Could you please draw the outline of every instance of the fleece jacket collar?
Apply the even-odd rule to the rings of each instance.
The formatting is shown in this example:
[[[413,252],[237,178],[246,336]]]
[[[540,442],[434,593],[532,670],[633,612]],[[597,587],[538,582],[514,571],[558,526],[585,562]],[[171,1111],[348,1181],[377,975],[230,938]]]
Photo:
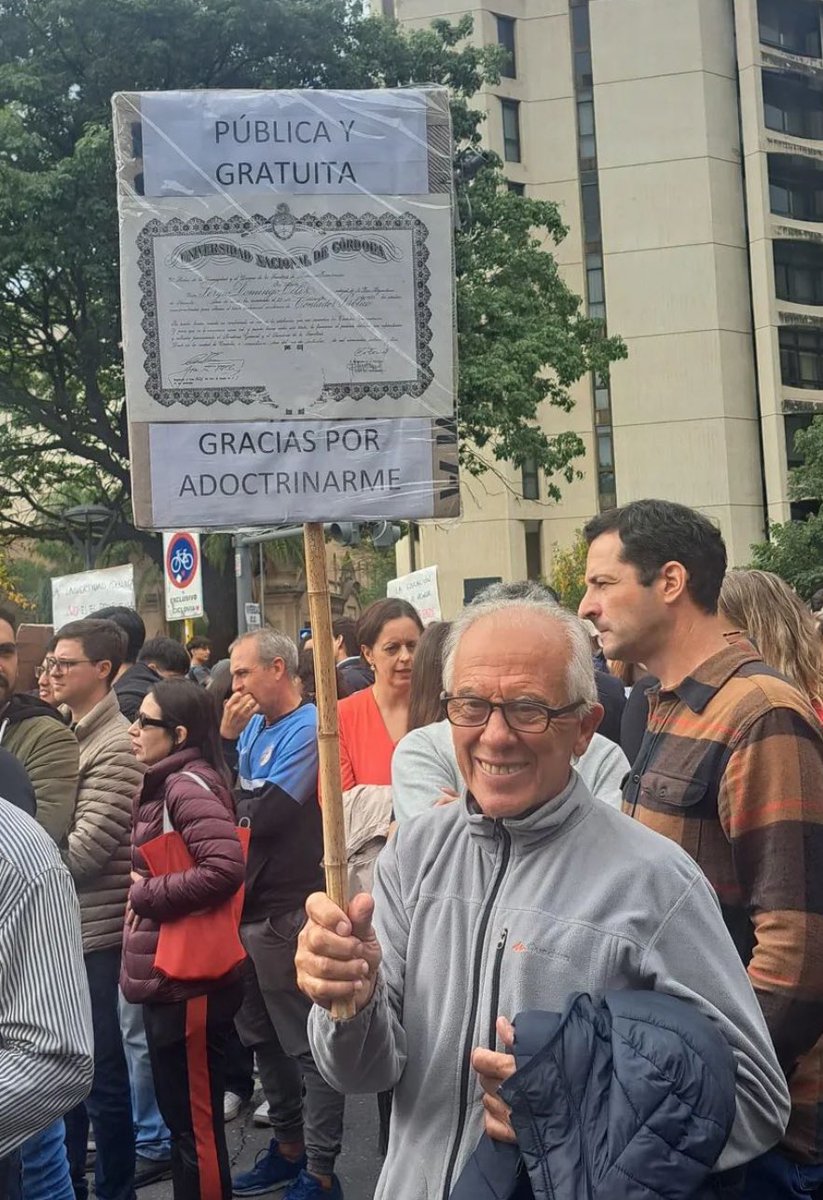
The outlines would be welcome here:
[[[517,818],[490,819],[482,813],[472,795],[468,792],[460,801],[463,815],[472,836],[483,839],[497,839],[501,827],[507,831],[515,847],[529,848],[533,845],[555,839],[569,831],[589,815],[595,802],[576,771],[572,768],[568,785],[560,794],[522,816]]]

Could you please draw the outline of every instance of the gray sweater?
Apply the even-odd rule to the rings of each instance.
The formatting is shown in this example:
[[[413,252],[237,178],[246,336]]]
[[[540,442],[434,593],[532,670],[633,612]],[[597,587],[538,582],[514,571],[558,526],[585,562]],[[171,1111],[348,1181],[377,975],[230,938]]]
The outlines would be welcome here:
[[[561,1010],[571,993],[586,992],[597,998],[611,988],[656,989],[692,1002],[719,1024],[737,1062],[737,1112],[734,1127],[717,1167],[722,1170],[752,1159],[778,1142],[789,1114],[788,1092],[758,1002],[722,918],[717,899],[701,871],[679,847],[594,798],[574,772],[563,794],[522,819],[493,821],[472,810],[466,800],[432,810],[402,825],[377,862],[375,886],[375,927],[384,953],[377,988],[369,1004],[352,1021],[335,1022],[327,1011],[315,1006],[309,1017],[309,1041],[319,1069],[331,1086],[349,1094],[395,1089],[388,1152],[374,1200],[444,1200],[483,1129],[481,1093],[468,1059],[473,1046],[494,1044],[494,1018],[530,1009]]]
[[[466,789],[457,765],[449,721],[445,720],[410,731],[397,745],[392,760],[392,799],[395,818],[400,822],[429,809],[436,803],[444,787],[459,792]],[[621,749],[607,738],[595,733],[588,748],[577,764],[577,771],[593,796],[617,808],[621,805],[621,784],[631,766]]]

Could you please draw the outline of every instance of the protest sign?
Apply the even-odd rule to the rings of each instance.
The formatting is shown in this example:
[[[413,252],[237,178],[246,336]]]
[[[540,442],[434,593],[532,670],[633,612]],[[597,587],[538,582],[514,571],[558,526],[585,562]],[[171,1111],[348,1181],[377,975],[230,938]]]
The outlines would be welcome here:
[[[328,893],[341,905],[346,903],[346,858],[337,739],[336,689],[323,523],[342,520],[447,518],[460,515],[455,397],[454,184],[449,96],[442,86],[370,91],[206,91],[116,94],[113,100],[120,231],[124,358],[135,522],[140,528],[239,528],[288,521],[304,524],[307,593],[314,636],[325,861]],[[352,1015],[338,1004],[335,1016]]]
[[[56,631],[66,623],[84,618],[103,607],[115,606],[136,607],[133,564],[129,563],[121,566],[77,573],[51,579],[52,595],[53,623]]]
[[[412,604],[418,612],[424,625],[437,621],[442,619],[437,577],[437,566],[423,568],[389,581],[386,589],[388,597],[397,597],[405,600]]]
[[[120,224],[124,346],[136,524],[152,529],[186,523],[227,528],[277,520],[312,521],[382,517],[439,518],[459,515],[455,410],[454,223],[450,117],[446,90],[426,87],[354,92],[297,91],[125,93],[114,97]],[[243,460],[227,446],[226,434],[242,441],[241,424],[255,448]],[[205,448],[211,436],[220,451]]]

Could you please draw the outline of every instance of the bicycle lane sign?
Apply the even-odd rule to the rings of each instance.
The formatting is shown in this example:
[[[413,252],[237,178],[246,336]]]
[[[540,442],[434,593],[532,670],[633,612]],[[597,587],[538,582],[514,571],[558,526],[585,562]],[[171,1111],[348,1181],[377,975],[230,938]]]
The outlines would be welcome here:
[[[204,616],[199,533],[184,530],[168,531],[163,533],[165,598],[166,620],[191,619]]]

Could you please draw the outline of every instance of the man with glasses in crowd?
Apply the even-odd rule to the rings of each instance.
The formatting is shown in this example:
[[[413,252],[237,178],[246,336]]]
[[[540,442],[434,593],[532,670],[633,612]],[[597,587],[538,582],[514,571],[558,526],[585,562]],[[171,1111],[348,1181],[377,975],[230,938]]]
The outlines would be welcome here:
[[[551,602],[544,588],[501,585],[482,595],[456,619],[445,648],[444,704],[467,793],[458,803],[431,810],[402,825],[377,862],[374,896],[356,895],[343,913],[323,892],[309,897],[297,955],[298,983],[314,1002],[309,1022],[310,1041],[318,1066],[329,1083],[345,1092],[394,1091],[389,1150],[375,1197],[402,1200],[448,1196],[484,1128],[496,1140],[514,1141],[509,1114],[496,1089],[514,1072],[512,1018],[523,1009],[561,1011],[573,993],[603,994],[618,989],[656,990],[691,1002],[719,1026],[737,1061],[736,1117],[717,1169],[734,1168],[777,1141],[788,1117],[787,1091],[758,1004],[706,880],[685,852],[592,797],[571,764],[585,750],[600,720],[588,635],[579,619]],[[357,1014],[346,1022],[333,1019],[328,1008],[344,997],[353,999]]]
[[[74,812],[78,781],[78,742],[56,711],[36,696],[14,694],[18,673],[18,657],[16,641],[16,618],[11,610],[0,606],[0,744],[18,759],[24,768],[34,789],[36,805],[36,820],[59,845],[64,839]]]
[[[80,749],[80,772],[77,802],[64,856],[79,896],[84,958],[91,998],[94,1032],[94,1077],[90,1097],[66,1116],[66,1142],[76,1200],[87,1198],[86,1163],[89,1119],[94,1130],[96,1144],[95,1193],[97,1200],[131,1200],[134,1192],[135,1149],[129,1082],[118,1016],[118,985],[126,901],[130,880],[130,842],[133,800],[141,782],[143,768],[133,754],[126,721],[111,686],[123,661],[127,638],[112,621],[87,619],[64,625],[56,635],[54,653],[46,658],[56,701],[68,709]]]

